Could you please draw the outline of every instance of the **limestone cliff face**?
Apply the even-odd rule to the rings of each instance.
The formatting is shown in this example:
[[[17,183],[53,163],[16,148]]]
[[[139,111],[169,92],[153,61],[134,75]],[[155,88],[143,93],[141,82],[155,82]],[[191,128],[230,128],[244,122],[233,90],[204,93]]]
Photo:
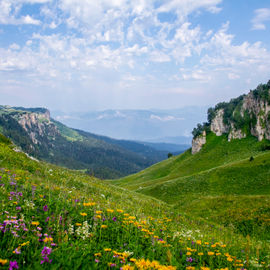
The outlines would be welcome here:
[[[223,118],[224,114],[224,109],[221,109],[216,112],[216,115],[212,121],[210,127],[211,131],[215,133],[217,136],[221,136],[223,134],[228,132],[229,128],[228,126],[224,124]]]
[[[199,152],[204,144],[206,143],[206,133],[207,132],[203,131],[202,135],[198,136],[195,138],[193,138],[192,143],[192,154],[195,154]]]
[[[270,80],[267,84],[258,86],[254,91],[250,91],[248,95],[243,95],[238,98],[234,99],[227,103],[220,103],[214,108],[209,109],[208,114],[208,122],[195,128],[193,132],[194,136],[192,143],[192,154],[199,152],[203,144],[206,144],[206,138],[202,133],[209,130],[219,136],[226,134],[229,142],[234,139],[241,139],[247,137],[249,134],[255,136],[259,141],[266,139],[270,140]]]
[[[50,118],[50,113],[47,109],[45,112],[25,112],[22,114],[16,116],[18,122],[22,127],[29,135],[33,143],[36,144],[40,143],[40,138],[48,136],[53,140],[54,140],[56,135],[60,133],[59,132],[54,124],[51,123]]]
[[[244,99],[243,105],[242,108],[242,112],[246,110],[251,114],[251,113],[255,115],[256,117],[256,124],[250,130],[252,135],[258,138],[259,142],[260,141],[265,138],[266,139],[270,140],[270,104],[265,100],[261,98],[258,98],[254,97],[254,93],[250,92]],[[270,94],[270,90],[269,88],[269,92]]]

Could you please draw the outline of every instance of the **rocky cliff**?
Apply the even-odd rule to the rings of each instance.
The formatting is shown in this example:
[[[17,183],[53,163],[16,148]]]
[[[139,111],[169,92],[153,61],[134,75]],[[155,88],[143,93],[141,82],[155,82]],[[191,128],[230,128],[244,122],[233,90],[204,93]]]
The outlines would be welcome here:
[[[251,91],[247,95],[243,95],[227,103],[225,102],[217,104],[215,107],[208,110],[208,121],[202,125],[200,123],[193,131],[192,154],[194,154],[201,150],[201,145],[206,143],[206,138],[203,134],[212,132],[219,136],[226,134],[229,141],[236,139],[241,139],[246,137],[249,135],[257,137],[259,141],[265,139],[270,140],[270,80],[267,84],[259,85],[255,90]]]
[[[58,136],[59,132],[57,128],[50,120],[50,112],[47,110],[44,111],[29,112],[25,112],[21,114],[17,114],[16,117],[18,122],[21,126],[29,135],[31,139],[34,144],[41,144],[40,138],[47,137],[49,136],[54,141],[57,134]]]

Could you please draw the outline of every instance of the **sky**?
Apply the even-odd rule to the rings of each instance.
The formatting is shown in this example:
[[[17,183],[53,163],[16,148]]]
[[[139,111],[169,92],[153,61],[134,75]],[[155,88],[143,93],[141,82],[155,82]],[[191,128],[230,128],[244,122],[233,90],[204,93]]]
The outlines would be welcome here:
[[[0,0],[0,105],[35,107],[45,107],[52,110],[73,111],[84,111],[114,109],[147,109],[151,108],[166,109],[194,106],[214,105],[218,102],[227,101],[253,89],[260,83],[266,83],[270,78],[270,0],[131,0]]]

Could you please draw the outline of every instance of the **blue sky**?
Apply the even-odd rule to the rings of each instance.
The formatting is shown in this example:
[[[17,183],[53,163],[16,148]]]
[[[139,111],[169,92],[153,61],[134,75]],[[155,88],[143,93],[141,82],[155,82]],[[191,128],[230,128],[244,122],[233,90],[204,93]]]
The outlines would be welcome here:
[[[194,105],[199,106],[210,105],[236,97],[253,89],[260,83],[266,83],[270,78],[270,0],[264,0],[140,0],[24,0],[0,0],[0,88],[1,104],[31,107],[42,106],[53,110],[78,111],[113,109],[143,109],[154,108],[167,109]]]

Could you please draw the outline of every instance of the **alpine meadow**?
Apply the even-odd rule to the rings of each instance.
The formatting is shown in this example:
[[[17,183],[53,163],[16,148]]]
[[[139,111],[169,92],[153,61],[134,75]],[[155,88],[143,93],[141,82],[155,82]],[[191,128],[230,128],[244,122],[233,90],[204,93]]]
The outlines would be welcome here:
[[[0,0],[0,270],[110,270],[270,270],[270,4],[269,0],[133,0]]]

